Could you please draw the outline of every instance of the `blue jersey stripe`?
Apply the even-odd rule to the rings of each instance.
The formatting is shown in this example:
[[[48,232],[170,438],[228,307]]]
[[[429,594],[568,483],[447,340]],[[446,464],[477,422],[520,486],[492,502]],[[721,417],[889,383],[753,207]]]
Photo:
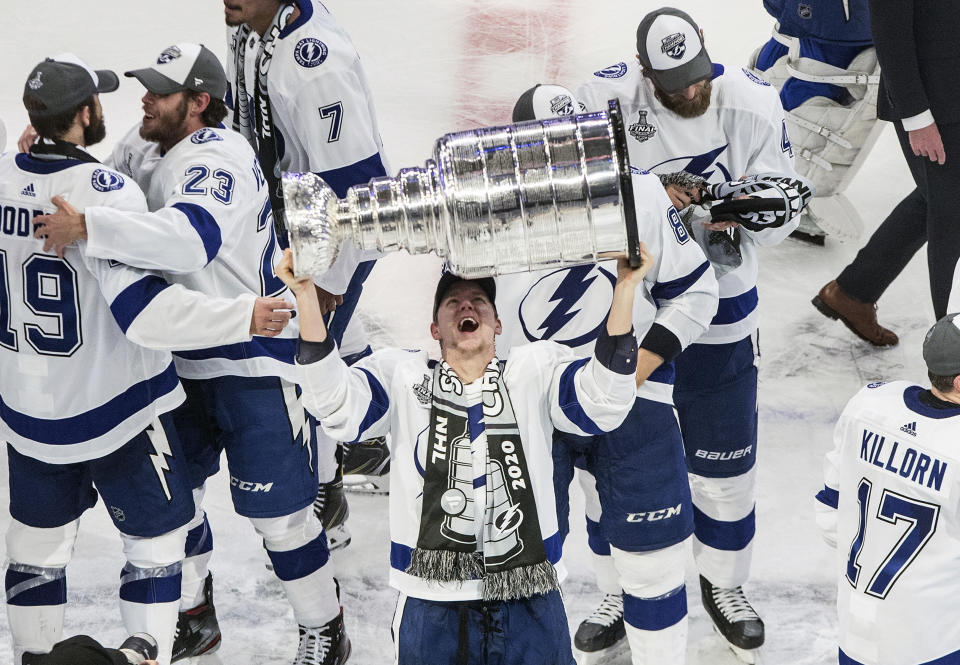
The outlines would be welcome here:
[[[112,313],[121,330],[125,333],[136,318],[159,293],[171,285],[157,275],[148,275],[128,286],[111,302],[110,307]]]
[[[32,417],[9,408],[0,397],[0,418],[16,434],[26,439],[50,445],[69,445],[83,442],[102,436],[161,397],[176,389],[179,383],[172,361],[166,369],[154,376],[131,386],[122,393],[100,406],[80,414],[62,419],[45,419]]]
[[[239,360],[267,357],[289,364],[293,365],[297,347],[297,340],[290,338],[272,338],[255,336],[251,341],[213,347],[205,349],[175,352],[174,356],[188,360],[208,360],[212,359]]]
[[[366,376],[371,392],[371,399],[364,417],[358,429],[357,437],[353,442],[360,441],[364,432],[383,417],[386,413],[389,407],[389,399],[383,387],[373,374],[364,368],[359,368],[362,373]]]
[[[190,203],[179,202],[171,206],[185,215],[200,237],[206,254],[208,263],[215,258],[222,244],[221,231],[213,215],[201,206]]]
[[[647,381],[652,381],[669,385],[673,385],[675,381],[676,372],[674,363],[671,359],[671,361],[664,363],[659,366],[648,376]]]
[[[960,665],[960,651],[955,651],[941,657],[919,664],[922,665]],[[867,665],[852,658],[842,651],[842,649],[838,649],[838,665]]]
[[[663,300],[669,300],[680,296],[699,280],[702,276],[710,267],[709,261],[704,261],[701,265],[685,276],[666,282],[657,282],[651,290],[651,295],[658,304]]]
[[[559,405],[565,416],[585,433],[597,435],[605,433],[589,417],[580,405],[576,391],[575,378],[577,371],[587,363],[589,359],[583,358],[569,364],[561,376],[559,386]]]
[[[371,156],[347,166],[317,173],[336,194],[340,198],[344,198],[348,189],[355,185],[365,185],[373,178],[385,176],[386,172],[380,154],[376,153]]]
[[[920,399],[920,395],[928,389],[919,386],[911,386],[906,388],[903,394],[904,403],[907,408],[919,415],[938,420],[953,417],[960,415],[960,407],[954,408],[939,408],[926,405]]]
[[[343,296],[343,301],[333,313],[328,325],[328,333],[336,342],[338,346],[342,343],[342,339],[348,324],[355,310],[362,292],[364,283],[377,261],[365,261],[358,264]]]
[[[16,154],[15,161],[19,169],[27,172],[44,175],[49,174],[56,173],[69,168],[81,165],[88,162],[81,161],[77,159],[43,160],[35,158],[25,153]]]
[[[823,504],[835,509],[838,509],[839,494],[838,490],[825,486],[825,487],[816,494],[816,499]]]
[[[756,309],[758,304],[758,292],[755,286],[752,289],[737,296],[719,299],[718,308],[717,312],[711,322],[711,325],[720,325],[736,323],[744,319]]]

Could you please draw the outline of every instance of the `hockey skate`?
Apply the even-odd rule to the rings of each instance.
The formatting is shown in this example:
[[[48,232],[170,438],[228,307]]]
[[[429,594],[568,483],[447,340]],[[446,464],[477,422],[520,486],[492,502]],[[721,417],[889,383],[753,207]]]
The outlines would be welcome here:
[[[376,494],[389,494],[389,484],[390,454],[386,441],[386,437],[381,436],[370,440],[344,446],[343,461],[343,479],[344,489],[348,491]]]
[[[317,497],[313,505],[314,513],[325,529],[329,550],[333,551],[348,546],[351,540],[350,534],[346,526],[346,521],[349,514],[349,508],[344,491],[343,481],[339,473],[334,480],[328,483],[320,484]]]
[[[299,646],[293,665],[341,665],[347,661],[351,652],[351,643],[345,631],[343,621],[343,612],[342,607],[339,615],[325,625],[318,628],[311,628],[299,627]]]
[[[219,648],[221,641],[221,634],[218,623],[213,599],[212,584],[212,573],[209,573],[204,583],[204,600],[202,604],[194,608],[179,613],[175,634],[171,662],[199,656],[215,651]]]
[[[742,662],[750,664],[757,663],[758,649],[764,642],[765,635],[763,622],[745,597],[740,586],[728,589],[714,586],[704,577],[700,575],[701,597],[704,607],[713,622],[714,628],[727,642],[729,647]]]
[[[627,645],[623,614],[623,599],[621,594],[606,594],[597,609],[580,624],[574,637],[575,655],[578,665],[597,665],[619,654]]]

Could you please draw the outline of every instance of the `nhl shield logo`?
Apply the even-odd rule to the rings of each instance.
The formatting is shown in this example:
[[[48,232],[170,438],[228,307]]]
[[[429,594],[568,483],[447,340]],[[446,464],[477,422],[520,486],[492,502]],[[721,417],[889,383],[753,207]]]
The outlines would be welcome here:
[[[171,46],[163,51],[157,59],[157,64],[160,65],[168,63],[182,56],[181,50],[176,46]]]
[[[639,113],[637,122],[629,126],[628,131],[638,142],[644,142],[652,138],[657,133],[657,128],[651,124],[647,122],[647,111],[641,110]]]
[[[661,49],[663,53],[672,58],[679,60],[684,56],[686,49],[685,43],[686,37],[684,33],[678,32],[664,37],[661,41]]]
[[[812,18],[813,12],[811,5],[800,3],[797,8],[798,14],[802,19],[808,20]]]
[[[430,377],[426,374],[424,374],[422,382],[419,384],[414,384],[412,387],[414,393],[417,399],[422,405],[426,405],[430,403],[432,395],[432,390],[430,384]]]

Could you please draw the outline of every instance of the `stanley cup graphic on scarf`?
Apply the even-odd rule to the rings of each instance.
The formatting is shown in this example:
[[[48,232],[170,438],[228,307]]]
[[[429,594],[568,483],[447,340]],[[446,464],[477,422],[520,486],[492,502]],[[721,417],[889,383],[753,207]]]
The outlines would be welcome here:
[[[498,460],[490,459],[487,466],[488,470],[487,479],[491,485],[487,493],[488,506],[487,504],[484,544],[486,559],[492,563],[502,564],[517,556],[524,548],[516,532],[524,517],[520,505],[512,500],[503,466]],[[507,438],[501,445],[512,450],[514,443]]]
[[[452,541],[462,543],[474,543],[476,538],[474,522],[471,517],[475,511],[474,502],[473,471],[469,431],[466,429],[462,434],[451,442],[448,485],[450,489],[444,492],[440,499],[442,509],[448,515],[441,526],[441,534]]]

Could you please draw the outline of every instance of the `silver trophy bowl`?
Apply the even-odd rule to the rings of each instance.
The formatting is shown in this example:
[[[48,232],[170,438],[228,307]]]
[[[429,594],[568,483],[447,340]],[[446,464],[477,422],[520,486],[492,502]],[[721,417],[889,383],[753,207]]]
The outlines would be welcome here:
[[[447,260],[448,269],[466,279],[587,263],[625,253],[634,267],[640,264],[639,244],[623,120],[617,101],[611,100],[608,111],[447,134],[437,141],[433,157],[421,168],[403,168],[395,178],[377,178],[352,188],[340,200],[318,175],[310,173],[284,173],[283,184],[287,224],[297,277],[322,274],[332,266],[345,243],[351,242],[361,249],[389,252],[405,249],[412,254],[434,252]]]

